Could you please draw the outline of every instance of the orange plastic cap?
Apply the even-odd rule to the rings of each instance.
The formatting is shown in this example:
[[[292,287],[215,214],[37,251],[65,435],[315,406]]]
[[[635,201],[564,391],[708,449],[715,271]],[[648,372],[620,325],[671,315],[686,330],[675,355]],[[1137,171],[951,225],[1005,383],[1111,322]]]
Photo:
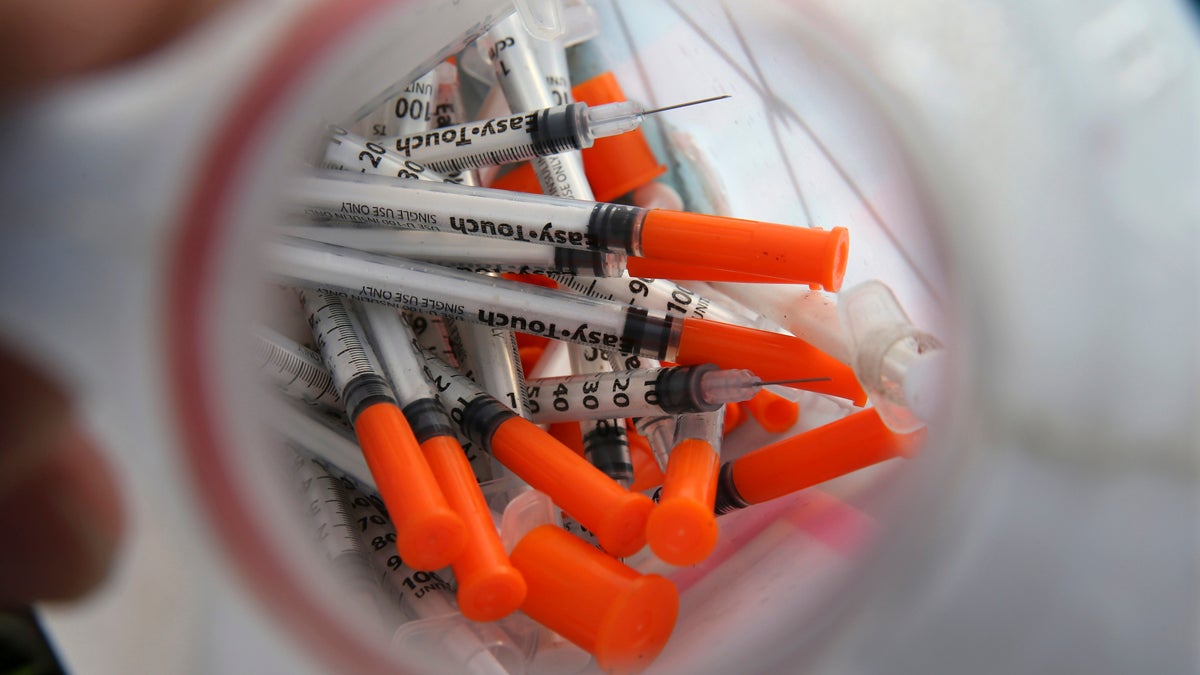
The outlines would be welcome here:
[[[580,423],[576,420],[570,421],[549,423],[547,430],[549,434],[559,442],[576,453],[581,457],[585,457],[585,452],[582,437],[582,429]]]
[[[496,429],[491,440],[493,456],[531,486],[545,493],[561,508],[594,534],[606,551],[617,556],[630,556],[645,546],[645,525],[654,504],[646,495],[629,492],[586,460],[525,419],[513,416]]]
[[[647,526],[647,540],[653,552],[662,560],[674,565],[694,565],[705,559],[716,545],[718,530],[714,507],[720,458],[708,443],[697,439],[686,439],[678,444],[671,452],[660,501],[651,514]]]
[[[799,404],[764,388],[748,401],[743,402],[745,408],[754,419],[767,431],[773,433],[782,433],[791,428],[797,421],[799,417]]]
[[[597,201],[611,201],[644,185],[666,172],[667,168],[659,163],[648,143],[641,127],[622,134],[597,139],[592,147],[582,151],[582,158],[587,178]],[[612,72],[605,72],[573,87],[572,92],[575,99],[592,106],[625,101],[626,97]]]
[[[851,368],[797,337],[712,321],[685,318],[676,360],[682,364],[716,363],[722,368],[743,368],[751,370],[764,381],[829,377],[826,381],[798,383],[789,386],[846,398],[858,406],[865,405],[867,397]]]
[[[535,346],[522,346],[518,347],[518,353],[523,373],[528,377],[544,353],[545,347],[541,345]]]
[[[753,451],[734,461],[731,469],[734,486],[743,499],[753,504],[789,494],[895,457],[907,456],[925,437],[924,429],[911,434],[895,434],[883,422],[874,408],[857,412],[831,423]]]
[[[436,570],[451,564],[463,551],[467,540],[466,530],[462,518],[451,509],[403,414],[395,404],[385,402],[372,405],[362,412],[355,422],[355,431],[368,466],[397,530],[397,549],[404,562],[415,569]]]
[[[680,281],[729,282],[782,284],[791,283],[789,280],[741,271],[727,270],[701,266],[673,260],[667,260],[629,256],[626,263],[628,275],[636,277],[670,279]]]
[[[699,564],[711,553],[717,542],[719,531],[713,509],[691,499],[677,498],[662,500],[653,511],[647,524],[647,540],[652,550],[658,558],[673,565],[685,566]]]
[[[542,189],[535,172],[530,162],[524,161],[514,167],[510,170],[496,177],[489,186],[496,189],[533,194],[542,194]]]
[[[475,621],[493,621],[504,617],[516,610],[524,600],[526,585],[519,572],[511,565],[469,462],[458,440],[450,436],[437,436],[424,441],[421,448],[450,506],[462,518],[467,534],[467,541],[463,551],[453,563],[452,568],[458,584],[457,600],[463,615]]]
[[[734,402],[725,403],[725,413],[724,411],[722,434],[728,434],[739,426],[745,419],[745,414],[740,403]]]
[[[527,586],[524,578],[516,568],[508,564],[506,560],[503,566],[492,566],[475,570],[465,577],[460,573],[457,566],[453,567],[458,586],[457,599],[461,613],[469,619],[482,622],[493,621],[503,618],[516,611],[523,602],[527,593]]]
[[[521,609],[531,617],[595,656],[598,666],[606,672],[635,673],[647,667],[664,647],[674,627],[678,612],[678,592],[672,583],[657,575],[642,575],[570,534],[552,525],[543,525],[532,530],[513,548],[512,561],[528,581],[529,592]]]
[[[848,260],[849,237],[846,228],[827,230],[659,209],[649,210],[643,224],[641,241],[643,257],[686,262],[693,265],[738,271],[779,278],[802,284],[817,284],[834,293],[840,288]]]
[[[644,494],[626,491],[625,495],[613,501],[612,508],[595,527],[588,526],[604,549],[615,556],[622,557],[632,556],[646,545],[646,525],[655,505],[653,501]]]

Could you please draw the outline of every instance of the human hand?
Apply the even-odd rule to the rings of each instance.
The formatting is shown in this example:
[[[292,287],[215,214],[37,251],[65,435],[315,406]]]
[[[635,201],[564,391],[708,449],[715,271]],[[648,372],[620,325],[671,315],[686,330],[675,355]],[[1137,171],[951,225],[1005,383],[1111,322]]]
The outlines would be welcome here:
[[[110,568],[122,529],[122,513],[116,483],[100,452],[70,408],[70,402],[63,390],[20,356],[0,344],[0,609],[37,601],[74,599],[99,583]],[[0,104],[17,100],[42,87],[79,74],[119,64],[150,52],[205,16],[225,0],[5,0],[0,3]]]

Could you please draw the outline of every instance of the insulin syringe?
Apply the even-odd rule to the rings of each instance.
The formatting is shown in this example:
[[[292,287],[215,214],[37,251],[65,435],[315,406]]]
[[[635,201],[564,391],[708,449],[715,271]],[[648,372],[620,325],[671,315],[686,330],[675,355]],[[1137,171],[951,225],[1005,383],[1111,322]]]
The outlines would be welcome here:
[[[529,420],[538,424],[577,420],[704,412],[716,410],[725,403],[745,401],[757,394],[763,387],[784,382],[764,382],[750,370],[738,369],[722,370],[712,363],[692,366],[659,367],[532,379],[527,381],[525,389],[529,402]],[[281,336],[272,341],[259,337],[270,348],[271,358],[262,368],[269,371],[273,379],[289,382],[308,381],[331,382],[330,374],[311,351]],[[293,399],[309,402],[302,391],[285,390]],[[410,403],[398,390],[401,405],[406,407]],[[824,381],[829,378],[811,378],[807,381]],[[270,329],[257,329],[267,335]]]
[[[711,362],[725,368],[749,368],[766,380],[787,380],[803,373],[831,380],[803,384],[803,388],[843,397],[860,405],[866,399],[851,369],[795,337],[711,321],[674,317],[575,294],[550,290],[406,259],[378,256],[301,239],[281,238],[267,245],[268,270],[285,283],[322,290],[325,295],[385,304],[415,312],[426,312],[604,349],[631,352],[686,365]]]
[[[626,274],[635,278],[723,281],[787,282],[783,280],[755,277],[742,273],[632,256],[619,252],[565,248],[553,246],[530,246],[524,243],[493,238],[475,238],[465,245],[461,235],[441,232],[353,227],[337,227],[300,223],[284,225],[279,231],[284,234],[368,252],[417,259],[472,272],[569,275],[573,277],[619,278]],[[573,287],[587,287],[587,281],[572,279]],[[672,297],[662,302],[680,300]],[[697,306],[704,300],[697,298]]]
[[[746,281],[771,278],[818,285],[832,292],[840,287],[848,259],[849,236],[846,228],[818,229],[659,209],[644,208],[420,180],[398,180],[384,176],[337,171],[319,171],[292,182],[288,191],[289,207],[299,214],[320,221],[333,221],[395,229],[453,233],[510,240],[526,245],[545,245],[590,250],[607,250],[694,266],[743,272]]]
[[[781,382],[763,382],[753,371],[742,369],[721,369],[712,363],[693,366],[680,366],[604,372],[527,380],[526,389],[530,405],[530,420],[538,424],[577,420],[706,412],[716,410],[726,403],[749,400],[765,386]]]
[[[640,103],[629,101],[592,106],[579,102],[496,118],[445,127],[376,141],[393,149],[405,159],[411,159],[444,174],[478,167],[518,162],[531,158],[593,147],[595,139],[624,133],[640,126],[645,116],[683,107],[725,99],[728,94],[647,110]]]

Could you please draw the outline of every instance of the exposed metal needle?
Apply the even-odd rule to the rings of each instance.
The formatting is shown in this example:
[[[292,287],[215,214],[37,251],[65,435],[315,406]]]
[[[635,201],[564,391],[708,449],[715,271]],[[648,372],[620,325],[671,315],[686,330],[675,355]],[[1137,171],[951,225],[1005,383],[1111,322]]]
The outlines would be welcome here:
[[[827,377],[822,377],[818,378],[793,379],[787,380],[765,381],[760,381],[754,384],[760,386],[779,385],[814,382],[829,381],[833,378]]]
[[[658,108],[644,111],[643,110],[642,115],[648,115],[670,110],[691,106],[714,101],[730,98],[732,95],[721,95],[712,97]]]

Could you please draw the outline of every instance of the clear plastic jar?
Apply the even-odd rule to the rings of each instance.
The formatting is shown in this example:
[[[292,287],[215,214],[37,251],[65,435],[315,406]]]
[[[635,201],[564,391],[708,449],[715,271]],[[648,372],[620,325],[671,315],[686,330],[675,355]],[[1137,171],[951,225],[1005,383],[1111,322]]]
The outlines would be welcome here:
[[[1195,525],[1197,354],[1195,152],[1200,59],[1184,8],[1165,2],[1103,6],[927,1],[899,5],[813,0],[724,6],[651,4],[609,7],[600,39],[628,94],[653,106],[724,92],[735,96],[703,113],[662,122],[658,140],[685,166],[695,197],[739,217],[851,229],[852,257],[846,283],[879,277],[893,287],[912,317],[949,347],[948,394],[923,455],[722,520],[727,559],[711,575],[683,580],[680,624],[651,672],[1181,671],[1193,664]],[[70,660],[105,658],[68,644],[85,626],[120,646],[131,623],[152,627],[163,618],[133,597],[160,595],[183,607],[164,668],[221,672],[248,659],[271,671],[285,668],[405,672],[445,666],[435,656],[370,638],[367,613],[322,571],[267,447],[275,442],[259,425],[258,388],[242,347],[245,328],[265,305],[258,261],[268,224],[280,216],[280,184],[316,152],[325,120],[347,120],[389,85],[428,69],[489,23],[502,2],[408,4],[353,0],[238,9],[145,69],[80,86],[14,112],[13,154],[29,170],[4,181],[14,218],[41,226],[15,233],[4,270],[4,330],[77,386],[102,436],[115,448],[136,516],[132,550],[113,587],[90,609],[49,613]],[[44,157],[51,149],[75,150],[74,169],[128,165],[130,174],[87,179]]]

